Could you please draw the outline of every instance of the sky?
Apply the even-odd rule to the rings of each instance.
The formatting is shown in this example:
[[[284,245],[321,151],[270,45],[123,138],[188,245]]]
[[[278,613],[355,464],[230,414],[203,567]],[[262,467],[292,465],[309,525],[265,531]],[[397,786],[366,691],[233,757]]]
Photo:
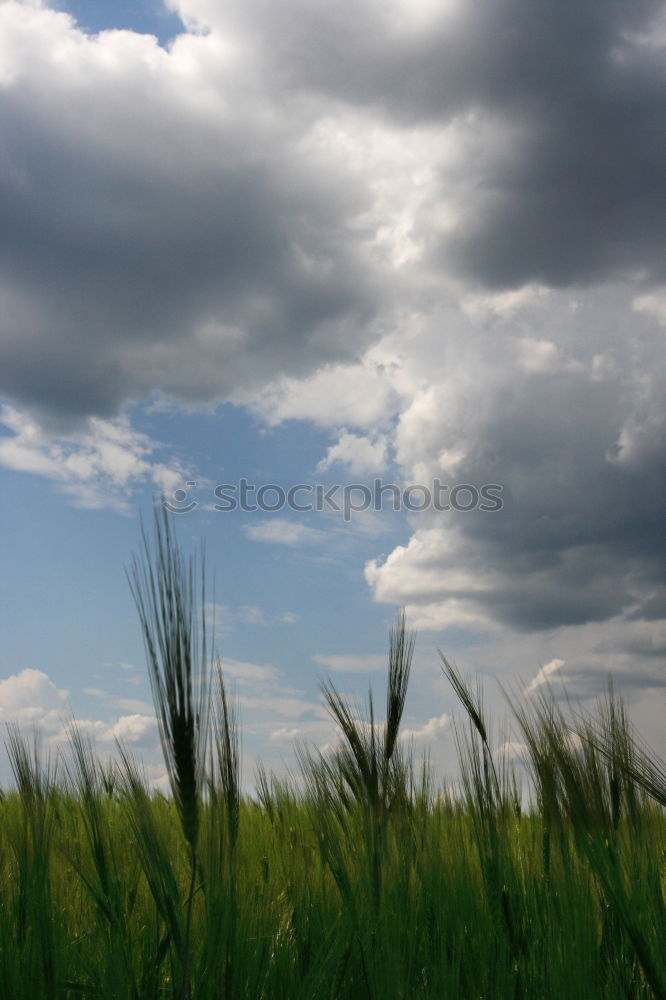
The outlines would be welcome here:
[[[0,337],[0,456],[2,533],[0,721],[38,727],[48,748],[57,747],[73,714],[106,755],[120,738],[144,760],[150,780],[164,780],[142,642],[125,572],[162,496],[184,551],[205,551],[209,577],[206,617],[241,717],[246,782],[259,758],[282,773],[292,766],[295,739],[320,749],[336,742],[318,687],[328,674],[345,694],[383,696],[388,630],[399,606],[419,634],[404,729],[418,753],[428,752],[442,776],[454,772],[453,697],[441,673],[438,649],[483,686],[494,717],[508,714],[511,698],[530,698],[547,685],[586,712],[613,680],[642,736],[663,755],[666,682],[666,5],[655,0],[358,0],[324,4],[318,0],[144,0],[140,2],[0,0]],[[240,482],[260,491],[263,510],[239,509]],[[280,502],[298,485],[298,506],[320,493],[322,510],[296,510]],[[424,502],[443,486],[450,503]]]

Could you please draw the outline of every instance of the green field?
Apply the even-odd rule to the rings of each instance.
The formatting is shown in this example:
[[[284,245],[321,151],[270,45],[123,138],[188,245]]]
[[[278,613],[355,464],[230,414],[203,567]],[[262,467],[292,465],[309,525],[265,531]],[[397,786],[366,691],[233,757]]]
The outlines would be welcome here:
[[[580,1000],[666,997],[666,913],[664,889],[666,775],[663,767],[634,736],[619,698],[611,690],[591,715],[563,709],[547,693],[513,710],[532,783],[529,805],[506,758],[494,752],[480,694],[443,660],[443,673],[461,700],[463,721],[456,730],[462,779],[456,789],[439,789],[399,736],[413,643],[400,615],[390,637],[386,703],[378,716],[370,702],[362,712],[327,684],[322,694],[342,733],[338,751],[326,756],[300,748],[300,776],[286,783],[259,771],[253,798],[240,796],[237,726],[220,675],[206,666],[211,660],[197,609],[202,606],[198,574],[181,558],[164,521],[130,575],[146,640],[148,661],[172,795],[150,791],[125,751],[114,768],[97,763],[92,746],[74,727],[69,752],[54,766],[15,730],[9,730],[8,749],[16,784],[0,800],[0,995],[4,1000],[93,997],[142,1000],[162,997],[348,1000],[427,997],[472,1000]]]

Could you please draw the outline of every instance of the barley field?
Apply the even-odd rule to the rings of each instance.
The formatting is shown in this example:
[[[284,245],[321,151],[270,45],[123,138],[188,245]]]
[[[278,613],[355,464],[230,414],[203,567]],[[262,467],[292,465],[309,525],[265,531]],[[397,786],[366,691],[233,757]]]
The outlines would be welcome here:
[[[148,787],[137,764],[121,746],[114,765],[101,765],[88,738],[72,724],[69,748],[52,760],[38,742],[10,727],[6,742],[15,782],[0,798],[0,996],[9,1000],[71,1000],[75,998],[237,1000],[435,1000],[649,1000],[666,998],[666,910],[664,896],[666,769],[635,736],[621,700],[611,688],[594,711],[583,715],[546,694],[507,707],[524,744],[531,791],[522,793],[509,760],[494,752],[481,692],[442,657],[443,683],[451,684],[462,705],[456,734],[461,780],[452,788],[438,787],[429,769],[399,737],[414,641],[400,614],[390,634],[385,705],[379,713],[370,700],[362,711],[327,682],[322,694],[341,735],[337,750],[325,755],[299,746],[299,774],[287,782],[258,769],[254,795],[241,795],[238,725],[220,672],[214,668],[201,615],[204,577],[181,556],[164,518],[128,574],[141,621],[171,793],[166,796]]]

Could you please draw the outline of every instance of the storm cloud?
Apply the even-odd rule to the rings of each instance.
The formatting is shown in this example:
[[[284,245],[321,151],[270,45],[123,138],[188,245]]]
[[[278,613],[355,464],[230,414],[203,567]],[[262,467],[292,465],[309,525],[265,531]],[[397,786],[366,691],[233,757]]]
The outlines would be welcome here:
[[[368,325],[377,308],[372,266],[352,228],[363,202],[359,185],[330,171],[325,157],[304,147],[300,125],[278,115],[226,59],[216,39],[182,37],[167,54],[149,37],[114,31],[92,39],[78,32],[67,16],[32,6],[3,3],[5,66],[1,120],[5,152],[0,177],[2,208],[3,388],[14,400],[57,415],[112,415],[129,399],[142,399],[157,389],[193,401],[228,397],[237,386],[255,384],[281,370],[298,375],[328,361],[352,357],[369,338]]]
[[[364,573],[375,600],[406,605],[415,625],[432,630],[463,629],[478,636],[542,637],[545,655],[598,689],[606,661],[645,689],[662,684],[666,579],[663,516],[666,491],[666,241],[663,221],[666,208],[666,10],[661,1],[519,0],[356,2],[171,0],[188,29],[167,47],[128,31],[86,36],[68,16],[35,3],[1,3],[3,161],[0,170],[2,273],[2,389],[11,403],[56,426],[118,416],[126,405],[161,394],[197,407],[227,400],[249,407],[269,425],[292,418],[312,421],[332,432],[327,460],[349,468],[375,442],[402,482],[502,483],[502,512],[414,516],[403,543],[369,561]]]
[[[410,364],[416,378],[429,372],[428,384],[416,391],[399,418],[395,441],[406,479],[427,484],[438,478],[447,484],[501,484],[504,508],[497,512],[425,511],[416,518],[410,542],[368,565],[365,573],[378,599],[408,604],[425,627],[445,627],[461,620],[476,628],[502,624],[518,630],[543,630],[603,621],[624,613],[634,619],[663,617],[664,555],[663,500],[666,477],[666,423],[663,412],[666,384],[662,329],[646,318],[634,315],[619,289],[584,293],[575,302],[560,292],[513,309],[508,316],[482,315],[450,331],[446,350],[439,350],[436,327],[424,336]],[[526,338],[523,326],[540,335]]]
[[[643,270],[652,278],[664,277],[664,236],[660,218],[666,208],[666,166],[664,49],[666,18],[661,0],[563,3],[556,0],[489,0],[410,3],[406,0],[337,4],[292,0],[286,9],[266,1],[218,5],[212,0],[183,0],[172,5],[182,13],[236,33],[259,53],[270,78],[286,95],[306,88],[324,100],[338,100],[386,117],[404,130],[457,122],[467,146],[462,172],[440,174],[443,191],[455,184],[465,202],[458,227],[433,244],[434,261],[497,289],[537,281],[559,286],[594,281],[609,275]]]

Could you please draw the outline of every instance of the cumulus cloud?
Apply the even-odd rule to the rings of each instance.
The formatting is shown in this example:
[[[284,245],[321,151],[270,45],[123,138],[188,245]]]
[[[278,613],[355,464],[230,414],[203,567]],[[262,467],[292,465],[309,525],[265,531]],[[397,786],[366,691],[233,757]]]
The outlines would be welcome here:
[[[164,50],[148,37],[122,31],[87,37],[63,13],[12,0],[1,5],[3,166],[0,170],[3,338],[2,388],[15,404],[0,451],[4,464],[47,476],[92,504],[102,481],[116,491],[159,476],[155,445],[115,418],[125,403],[159,393],[197,406],[224,398],[248,407],[268,424],[306,419],[338,436],[321,463],[369,470],[391,455],[404,482],[502,483],[504,507],[499,513],[423,511],[399,545],[367,562],[366,579],[375,600],[407,605],[413,623],[423,628],[512,637],[513,647],[527,649],[525,636],[555,634],[573,684],[587,675],[598,688],[604,655],[639,687],[657,684],[666,659],[652,629],[666,619],[663,502],[666,474],[663,205],[666,177],[663,3],[653,0],[493,2],[356,2],[171,0],[189,30]],[[275,519],[247,526],[250,539],[295,546],[322,538],[309,526]],[[601,625],[613,632],[613,652],[601,654]],[[647,631],[655,645],[641,649],[635,628]]]
[[[283,545],[290,547],[295,547],[309,543],[318,542],[324,537],[321,532],[306,525],[277,518],[250,524],[243,528],[247,537],[254,541]]]
[[[335,738],[335,728],[332,723],[323,721],[314,721],[310,722],[302,722],[294,726],[282,726],[270,732],[270,742],[277,743],[292,744],[298,741],[315,742],[318,746],[322,746]]]
[[[107,726],[94,726],[93,731],[97,738],[107,743],[113,743],[117,741],[137,746],[150,746],[156,743],[158,732],[157,721],[154,715],[133,714],[119,717],[116,722]]]
[[[247,403],[263,420],[272,425],[291,419],[309,420],[324,427],[348,425],[372,429],[385,421],[394,410],[398,394],[392,379],[386,377],[386,367],[369,352],[360,364],[325,366],[307,378],[281,377],[256,392],[236,395],[239,401]]]
[[[503,485],[502,511],[426,511],[413,521],[413,535],[387,556],[369,561],[365,574],[377,600],[418,606],[434,628],[460,622],[538,629],[610,619],[617,614],[655,616],[655,595],[663,585],[664,550],[658,520],[666,473],[666,433],[662,401],[666,396],[666,366],[662,333],[654,319],[631,317],[631,291],[618,288],[576,294],[554,293],[546,300],[526,304],[510,318],[474,319],[469,327],[451,327],[446,344],[437,344],[435,331],[424,330],[405,365],[423,381],[399,416],[395,437],[396,455],[406,481]],[[529,365],[519,364],[525,349],[515,330],[539,330],[538,344],[555,346],[538,350]]]
[[[55,744],[67,742],[72,710],[69,705],[69,692],[59,688],[45,672],[36,669],[26,668],[15,674],[0,680],[0,721],[7,723],[13,723],[25,730],[34,729]],[[155,749],[157,745],[157,723],[151,706],[141,702],[123,704],[123,699],[115,699],[100,689],[86,689],[89,696],[106,700],[111,707],[144,709],[130,714],[117,716],[110,721],[77,718],[74,723],[80,730],[87,733],[102,744],[112,745],[118,740],[134,745]]]
[[[52,732],[60,728],[66,711],[69,694],[66,690],[58,688],[46,673],[37,669],[27,668],[0,681],[0,717],[3,722],[11,722],[23,726],[35,727],[45,731]]]
[[[184,472],[178,463],[172,460],[167,463],[156,460],[155,453],[160,446],[146,435],[133,430],[126,418],[107,420],[92,417],[87,420],[85,429],[60,435],[46,432],[36,421],[9,405],[0,407],[0,423],[9,433],[0,438],[0,466],[18,471],[41,475],[52,481],[76,506],[93,507],[111,506],[120,511],[128,510],[127,496],[140,484],[151,483],[158,490],[167,494],[184,479]]]
[[[328,449],[326,456],[320,462],[317,467],[318,471],[325,471],[336,465],[346,466],[352,475],[361,476],[382,471],[385,467],[387,459],[387,445],[386,438],[382,436],[371,438],[343,431],[340,435],[338,441]]]
[[[67,15],[40,6],[7,1],[0,7],[0,49],[3,61],[1,121],[7,155],[0,177],[4,210],[0,229],[4,264],[1,280],[4,350],[2,389],[16,400],[52,417],[113,416],[124,402],[161,390],[192,402],[227,397],[244,386],[260,384],[280,372],[299,375],[327,362],[353,357],[369,338],[375,300],[373,264],[354,222],[368,201],[362,182],[306,142],[311,118],[296,100],[289,114],[281,115],[243,41],[226,31],[177,37],[166,51],[152,37],[119,30],[86,37]]]
[[[151,37],[120,30],[87,37],[66,14],[13,0],[2,5],[0,42],[4,56],[2,125],[7,157],[3,171],[5,267],[1,284],[5,335],[4,389],[12,398],[52,417],[112,416],[124,402],[162,391],[191,402],[244,397],[263,388],[284,413],[316,411],[322,402],[288,401],[290,381],[354,359],[391,326],[404,327],[455,274],[514,296],[524,287],[576,285],[620,274],[658,275],[664,236],[652,206],[664,196],[664,152],[659,139],[664,86],[652,22],[661,9],[656,0],[614,3],[603,12],[589,0],[568,15],[552,0],[540,0],[527,11],[514,0],[474,5],[340,4],[331,9],[295,0],[279,10],[261,0],[219,5],[200,0],[172,4],[187,25],[211,29],[180,35],[164,50]],[[353,424],[341,398],[338,424]]]
[[[103,757],[112,756],[118,742],[135,750],[147,751],[152,755],[158,756],[159,750],[159,735],[157,719],[153,714],[148,715],[135,713],[135,714],[121,716],[113,721],[93,720],[85,718],[78,718],[65,724],[53,737],[53,742],[66,751],[73,727],[92,741],[97,752]]]
[[[292,742],[302,737],[304,734],[302,727],[281,727],[271,732],[270,737],[271,741],[278,742]]]
[[[432,717],[422,725],[414,728],[407,728],[402,730],[400,734],[400,739],[404,741],[431,741],[440,737],[443,732],[448,728],[450,721],[450,716],[445,713],[437,717]]]
[[[404,329],[459,277],[506,296],[636,274],[643,283],[662,273],[663,233],[653,206],[662,202],[665,172],[660,127],[664,98],[660,35],[651,27],[662,7],[656,0],[600,6],[587,0],[568,13],[552,0],[539,0],[528,9],[514,0],[477,4],[342,3],[333,7],[296,0],[279,9],[263,0],[218,5],[207,0],[179,0],[171,5],[190,28],[163,50],[152,37],[120,30],[87,37],[65,13],[12,0],[1,5],[0,42],[4,55],[2,128],[7,156],[0,180],[4,196],[3,241],[4,391],[50,417],[112,416],[125,401],[162,391],[193,403],[260,393],[285,414],[315,415],[325,402],[290,399],[290,380],[316,380],[355,359],[390,328]],[[354,424],[342,393],[337,426]],[[380,407],[366,392],[365,411]]]
[[[320,99],[344,101],[351,106],[379,109],[401,127],[460,121],[467,161],[475,164],[466,174],[458,162],[440,173],[442,196],[454,183],[460,207],[455,226],[437,239],[437,222],[433,225],[432,256],[493,286],[514,286],[535,280],[560,285],[637,267],[662,274],[663,232],[650,206],[664,196],[664,151],[659,128],[664,103],[663,50],[662,4],[658,0],[616,1],[601,8],[592,0],[585,0],[566,12],[555,0],[539,0],[528,7],[517,0],[431,5],[424,19],[421,5],[342,2],[332,7],[306,0],[290,0],[291,18],[265,0],[217,5],[211,0],[178,0],[173,6],[183,15],[244,40],[259,56],[272,83],[284,96],[306,88]]]

